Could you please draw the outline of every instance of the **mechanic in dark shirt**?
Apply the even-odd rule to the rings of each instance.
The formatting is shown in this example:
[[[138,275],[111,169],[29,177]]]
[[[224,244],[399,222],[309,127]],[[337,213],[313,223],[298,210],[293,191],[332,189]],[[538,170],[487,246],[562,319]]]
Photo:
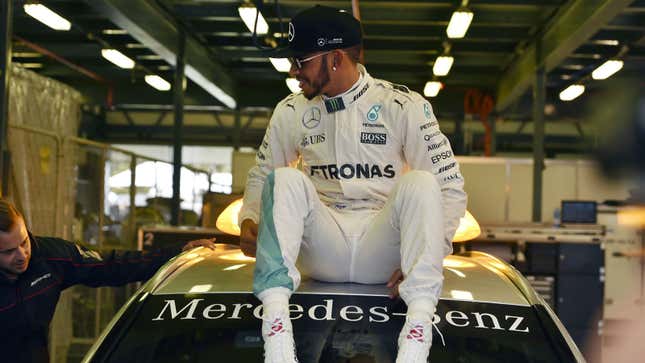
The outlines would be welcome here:
[[[192,241],[181,247],[165,249],[155,252],[127,251],[114,251],[107,253],[99,253],[84,248],[74,243],[58,238],[33,236],[28,230],[22,216],[10,202],[0,198],[0,362],[48,362],[48,331],[61,291],[76,284],[81,284],[93,287],[106,286],[117,286],[132,282],[147,280],[167,261],[181,251],[200,246],[214,249],[213,240],[205,239]]]

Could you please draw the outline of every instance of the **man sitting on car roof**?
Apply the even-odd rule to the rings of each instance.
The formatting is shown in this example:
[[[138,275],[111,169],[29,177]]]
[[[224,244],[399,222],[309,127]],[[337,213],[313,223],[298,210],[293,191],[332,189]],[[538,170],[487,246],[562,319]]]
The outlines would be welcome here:
[[[100,253],[86,249],[74,243],[59,238],[34,236],[27,229],[24,218],[11,203],[4,199],[0,199],[0,347],[3,362],[49,362],[47,345],[48,331],[60,294],[63,290],[77,284],[81,284],[94,287],[105,286],[119,286],[131,282],[147,280],[169,259],[184,250],[200,246],[214,249],[213,240],[204,239],[189,242],[182,247],[170,248],[152,252],[130,251],[114,251]]]
[[[301,275],[294,264],[299,257],[309,276],[324,281],[370,283],[386,283],[391,272],[401,268],[404,279],[398,290],[408,307],[406,323],[400,334],[397,362],[426,362],[432,338],[431,320],[442,288],[442,261],[452,250],[451,239],[465,210],[466,201],[461,174],[447,138],[442,133],[428,101],[404,86],[373,78],[359,62],[362,43],[361,23],[350,14],[330,7],[315,6],[296,15],[289,24],[288,47],[276,51],[271,57],[288,57],[291,62],[291,74],[299,80],[302,91],[288,96],[277,105],[256,158],[257,165],[250,170],[241,214],[241,247],[246,254],[255,255],[257,238],[257,260],[254,281],[254,292],[263,303],[264,313],[262,332],[265,343],[265,362],[296,362],[288,304],[290,296],[298,287]],[[304,172],[291,168],[300,158]]]

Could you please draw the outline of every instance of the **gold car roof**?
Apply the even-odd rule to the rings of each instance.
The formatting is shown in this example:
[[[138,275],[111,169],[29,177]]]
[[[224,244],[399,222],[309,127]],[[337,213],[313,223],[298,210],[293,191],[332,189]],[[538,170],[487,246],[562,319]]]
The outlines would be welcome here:
[[[252,292],[252,282],[255,259],[244,256],[236,246],[217,244],[215,250],[199,248],[183,253],[168,263],[146,284],[145,289],[154,295],[205,293],[229,293]],[[470,252],[466,254],[448,256],[444,261],[444,283],[441,299],[486,302],[519,305],[526,306],[542,302],[529,287],[525,279],[513,267],[490,255],[479,252]],[[325,283],[304,277],[297,294],[338,294],[388,296],[389,292],[385,285],[373,285],[349,283]]]

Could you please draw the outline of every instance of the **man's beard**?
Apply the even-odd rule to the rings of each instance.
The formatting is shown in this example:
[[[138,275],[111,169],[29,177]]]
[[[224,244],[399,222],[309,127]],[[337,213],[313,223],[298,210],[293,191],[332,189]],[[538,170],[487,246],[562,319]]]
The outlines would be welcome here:
[[[13,267],[7,268],[4,267],[0,267],[0,274],[5,276],[6,277],[11,280],[15,280],[18,276],[26,271],[26,269],[22,271],[18,271],[17,269]],[[27,260],[26,262],[26,266],[28,269],[30,260]]]
[[[323,57],[321,63],[318,75],[315,80],[310,81],[306,79],[302,79],[309,84],[312,89],[310,92],[306,92],[303,88],[303,95],[309,100],[321,94],[321,90],[330,82],[329,72],[327,68],[327,64],[326,57]]]

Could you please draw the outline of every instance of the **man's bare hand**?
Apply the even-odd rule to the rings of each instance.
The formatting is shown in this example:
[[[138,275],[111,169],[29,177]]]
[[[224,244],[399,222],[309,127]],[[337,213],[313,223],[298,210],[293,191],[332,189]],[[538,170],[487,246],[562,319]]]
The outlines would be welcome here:
[[[386,285],[390,290],[390,298],[393,299],[397,298],[399,295],[399,286],[402,281],[403,281],[404,277],[401,269],[399,268],[394,271],[391,276]]]
[[[212,250],[215,250],[215,245],[214,243],[216,239],[214,238],[210,238],[212,239],[202,239],[190,241],[185,244],[182,249],[182,251],[186,251],[197,247],[201,247],[208,248]]]
[[[246,256],[255,257],[256,253],[256,248],[258,232],[258,226],[255,222],[250,219],[246,219],[241,223],[240,242],[240,247],[242,251]]]

